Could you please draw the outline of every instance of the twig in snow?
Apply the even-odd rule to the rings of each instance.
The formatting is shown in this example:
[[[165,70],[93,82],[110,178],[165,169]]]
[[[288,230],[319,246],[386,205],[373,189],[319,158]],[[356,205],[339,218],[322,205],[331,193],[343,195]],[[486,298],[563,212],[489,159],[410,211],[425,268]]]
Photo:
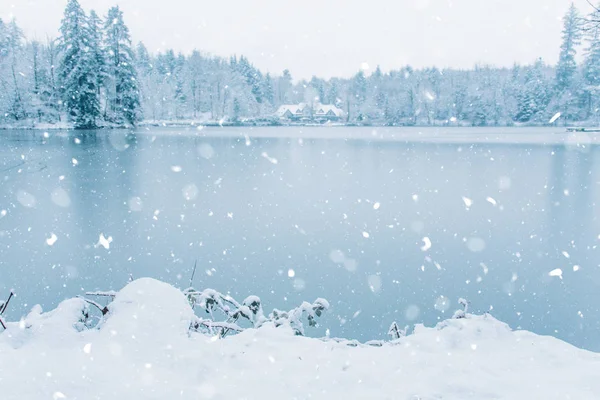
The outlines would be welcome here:
[[[88,296],[103,297],[110,297],[114,299],[115,296],[116,298],[117,292],[113,291],[97,291],[95,292],[86,292],[87,297]]]
[[[84,298],[82,298],[83,300],[89,304],[94,306],[100,310],[103,316],[107,314],[108,314],[109,311],[107,306],[102,306],[98,303],[92,300]]]
[[[195,260],[195,262],[192,274],[190,280],[189,288],[193,287],[193,281],[195,274],[197,266],[197,260]]]
[[[7,329],[4,321],[2,317],[3,314],[7,308],[10,301],[14,295],[14,291],[13,293],[12,289],[7,300],[1,304],[0,305],[0,324],[5,331]]]

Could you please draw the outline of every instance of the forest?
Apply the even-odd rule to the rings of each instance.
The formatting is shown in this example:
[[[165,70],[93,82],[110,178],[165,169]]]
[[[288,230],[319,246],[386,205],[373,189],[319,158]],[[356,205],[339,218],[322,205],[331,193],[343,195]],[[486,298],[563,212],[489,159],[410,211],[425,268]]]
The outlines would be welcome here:
[[[26,39],[16,20],[0,21],[0,127],[64,126],[88,129],[93,128],[134,126],[143,121],[215,122],[237,124],[262,122],[281,124],[275,113],[281,104],[313,103],[332,104],[344,110],[344,123],[362,125],[412,126],[452,125],[479,126],[544,125],[551,123],[565,125],[598,125],[600,98],[600,25],[600,11],[595,9],[585,16],[572,4],[563,19],[562,43],[557,48],[559,59],[557,65],[549,65],[539,58],[530,65],[514,65],[511,69],[479,65],[470,70],[404,67],[384,73],[379,66],[371,73],[362,69],[350,78],[295,80],[288,69],[276,75],[260,71],[246,57],[234,55],[227,58],[194,51],[190,54],[175,53],[174,49],[152,55],[142,42],[133,45],[122,11],[116,5],[102,18],[93,11],[86,13],[76,0],[68,0],[57,38],[48,37],[43,41]]]

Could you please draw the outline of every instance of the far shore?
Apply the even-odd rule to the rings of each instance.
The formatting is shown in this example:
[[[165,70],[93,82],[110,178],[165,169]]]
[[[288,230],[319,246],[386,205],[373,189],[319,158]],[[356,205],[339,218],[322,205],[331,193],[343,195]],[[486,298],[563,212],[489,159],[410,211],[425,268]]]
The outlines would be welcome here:
[[[97,126],[96,130],[127,129],[150,127],[164,127],[181,128],[194,127],[200,129],[204,127],[319,127],[327,128],[338,127],[369,127],[402,128],[516,128],[533,127],[560,128],[566,131],[599,132],[600,126],[587,123],[575,123],[566,125],[557,123],[550,124],[546,123],[529,123],[525,124],[508,122],[503,124],[491,125],[474,125],[470,123],[439,121],[433,124],[407,124],[389,125],[378,123],[371,123],[367,122],[361,123],[331,122],[320,123],[283,121],[272,119],[264,119],[233,121],[212,121],[186,120],[147,120],[139,122],[136,126],[113,125],[105,126]],[[0,130],[76,130],[72,124],[64,122],[59,122],[54,124],[44,123],[36,123],[29,120],[22,123],[0,124]]]

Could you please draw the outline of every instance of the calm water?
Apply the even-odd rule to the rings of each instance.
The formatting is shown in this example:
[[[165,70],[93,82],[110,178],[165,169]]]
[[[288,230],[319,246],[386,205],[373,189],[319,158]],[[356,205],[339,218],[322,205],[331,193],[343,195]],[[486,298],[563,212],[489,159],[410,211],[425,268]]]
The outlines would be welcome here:
[[[390,322],[432,324],[451,315],[460,296],[471,300],[473,312],[488,312],[516,327],[557,336],[579,346],[600,351],[600,275],[599,232],[600,149],[596,137],[567,135],[562,129],[407,130],[346,128],[249,128],[160,129],[126,132],[53,132],[45,139],[42,132],[0,131],[0,296],[14,288],[18,296],[8,311],[10,319],[18,318],[38,302],[48,310],[64,298],[97,289],[120,289],[129,277],[151,276],[186,288],[195,259],[199,261],[195,287],[212,287],[241,299],[250,294],[259,294],[267,308],[290,308],[303,299],[328,298],[334,307],[313,335],[321,335],[327,327],[333,335],[365,340],[384,337]],[[113,239],[108,250],[97,244],[101,233]],[[563,278],[548,274],[559,267]]]

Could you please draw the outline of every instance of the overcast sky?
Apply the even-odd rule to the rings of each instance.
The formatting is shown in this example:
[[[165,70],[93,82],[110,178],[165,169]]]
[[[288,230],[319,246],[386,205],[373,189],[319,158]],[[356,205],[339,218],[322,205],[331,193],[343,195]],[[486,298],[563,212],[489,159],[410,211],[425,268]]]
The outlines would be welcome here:
[[[298,1],[280,0],[79,0],[86,12],[93,8],[103,16],[110,6],[118,3],[123,10],[134,41],[143,41],[152,52],[171,48],[188,53],[194,48],[217,55],[244,54],[261,69],[278,74],[285,68],[290,69],[294,78],[309,78],[313,75],[324,77],[353,75],[365,62],[373,69],[378,63],[385,71],[409,64],[415,67],[433,66],[469,68],[477,63],[510,66],[515,62],[530,63],[539,56],[549,63],[556,63],[560,42],[561,20],[571,0],[302,0]],[[42,39],[48,34],[56,37],[66,0],[1,0],[0,17],[4,19],[15,17],[27,36]],[[589,12],[591,8],[585,0],[574,0],[580,11]]]

